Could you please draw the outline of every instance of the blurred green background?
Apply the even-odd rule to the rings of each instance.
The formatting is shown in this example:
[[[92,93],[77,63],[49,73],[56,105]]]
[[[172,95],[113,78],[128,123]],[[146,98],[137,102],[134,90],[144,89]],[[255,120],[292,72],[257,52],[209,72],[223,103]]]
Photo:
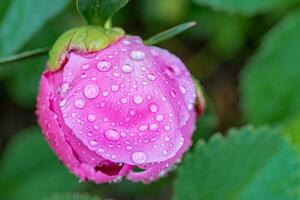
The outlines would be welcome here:
[[[257,126],[265,124],[281,129],[290,142],[287,148],[294,149],[293,143],[297,148],[300,123],[300,2],[296,0],[259,0],[248,1],[238,0],[234,1],[198,0],[130,0],[127,6],[115,15],[113,19],[114,26],[121,26],[128,34],[139,35],[144,39],[173,26],[188,21],[197,21],[197,26],[173,38],[159,44],[159,46],[172,52],[183,60],[195,78],[199,79],[206,93],[207,107],[204,116],[198,121],[198,128],[193,138],[195,143],[200,139],[207,141],[217,131],[223,132],[232,127],[239,127],[249,123]],[[85,193],[106,198],[130,200],[171,199],[175,190],[173,184],[177,171],[173,171],[169,176],[149,185],[124,181],[117,183],[98,185],[91,183],[81,183],[60,164],[43,139],[39,129],[36,124],[35,101],[38,83],[41,73],[44,69],[47,55],[40,55],[14,62],[0,64],[0,175],[0,200],[36,200],[45,199],[54,194],[73,192]],[[0,59],[17,53],[42,47],[51,47],[58,36],[67,30],[84,24],[76,9],[75,0],[0,0]],[[280,166],[281,168],[271,167],[274,173],[282,175],[278,180],[283,181],[292,191],[300,185],[299,180],[295,180],[285,179],[289,170],[282,170],[290,166]],[[285,145],[271,138],[257,141],[266,141],[261,151],[269,145],[285,155],[289,151],[277,147]],[[241,195],[237,198],[220,198],[207,195],[205,199],[271,199],[266,193],[264,198],[259,195],[248,198]],[[278,195],[276,199],[296,199]],[[259,147],[259,144],[253,143],[249,150]],[[280,187],[276,192],[290,193]],[[219,189],[212,186],[210,193]],[[62,199],[73,199],[69,196],[63,196]],[[246,151],[241,157],[249,155]],[[193,183],[204,184],[198,180]],[[290,177],[299,177],[296,173]],[[187,199],[199,199],[194,196]],[[176,199],[182,199],[179,194]],[[55,195],[53,199],[61,198]],[[294,162],[292,158],[288,161]]]

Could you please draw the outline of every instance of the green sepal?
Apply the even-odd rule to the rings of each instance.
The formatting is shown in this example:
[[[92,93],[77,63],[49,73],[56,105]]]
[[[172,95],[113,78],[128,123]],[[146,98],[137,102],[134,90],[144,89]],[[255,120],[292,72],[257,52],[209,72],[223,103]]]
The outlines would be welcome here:
[[[95,26],[83,26],[76,28],[72,29],[66,32],[59,37],[49,52],[48,69],[51,71],[56,71],[60,69],[64,63],[67,55],[70,51],[74,51],[84,53],[88,53],[98,51],[107,47],[111,44],[123,37],[125,33],[121,28],[117,28],[107,29],[101,27]]]

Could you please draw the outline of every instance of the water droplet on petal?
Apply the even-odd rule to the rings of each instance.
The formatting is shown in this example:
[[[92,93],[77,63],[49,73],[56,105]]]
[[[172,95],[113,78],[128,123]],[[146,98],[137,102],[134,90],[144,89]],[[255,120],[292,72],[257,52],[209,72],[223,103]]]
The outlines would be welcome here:
[[[130,58],[136,61],[140,61],[144,59],[145,55],[144,52],[137,50],[133,51],[130,53]]]
[[[131,155],[133,156],[131,157],[133,162],[137,164],[142,164],[146,161],[147,157],[145,153],[143,152],[135,152]]]
[[[99,92],[99,86],[98,86],[94,84],[87,84],[84,89],[84,94],[87,98],[92,99],[98,96]]]
[[[152,131],[154,131],[158,129],[158,125],[156,124],[150,124],[149,129]]]
[[[130,150],[129,151],[133,149],[133,147],[131,146],[126,146],[126,150]]]
[[[186,88],[184,86],[180,86],[180,90],[182,94],[185,94],[186,92]]]
[[[127,74],[132,72],[133,71],[133,67],[132,66],[128,64],[124,64],[121,69],[123,71],[121,72],[127,73]]]
[[[142,131],[144,131],[148,129],[148,125],[141,125],[140,127],[139,125],[139,130]]]
[[[82,65],[81,69],[83,70],[87,70],[91,67],[90,66],[89,64],[86,64]]]
[[[98,145],[97,141],[93,140],[92,140],[89,142],[92,147],[93,145],[93,147]]]
[[[171,95],[174,99],[176,97],[176,93],[173,91],[171,91]]]
[[[168,131],[172,128],[168,125],[166,125],[164,128],[165,131]]]
[[[133,98],[133,102],[137,104],[141,104],[143,101],[143,97],[139,95],[135,95]]]
[[[152,80],[151,81],[155,80],[155,76],[152,74],[147,74],[147,76],[148,80]]]
[[[120,101],[121,103],[126,104],[128,102],[127,98],[123,97],[125,98],[121,98]]]
[[[74,102],[74,106],[79,109],[83,108],[85,105],[85,101],[82,99],[76,99]]]
[[[164,139],[167,143],[168,142],[170,141],[170,138],[167,136],[165,136]]]
[[[104,134],[107,139],[111,141],[118,141],[120,139],[120,135],[119,134],[116,130],[112,129],[108,129],[110,130],[106,130]]]
[[[151,112],[157,112],[158,110],[158,106],[155,104],[150,104],[149,109]]]
[[[131,42],[128,40],[124,39],[122,42],[123,44],[127,46],[130,45]]]
[[[103,91],[102,94],[105,98],[106,97],[109,95],[109,92],[107,91]]]
[[[67,100],[66,99],[62,100],[59,104],[61,108],[62,107],[66,104]]]
[[[164,115],[163,114],[159,114],[157,115],[156,116],[156,120],[160,122],[164,120]]]
[[[106,72],[110,70],[111,66],[112,65],[108,62],[106,61],[102,61],[97,64],[97,69],[102,72]]]
[[[90,122],[94,122],[96,120],[96,116],[93,114],[89,114],[87,118]]]
[[[112,84],[111,89],[113,92],[117,92],[119,90],[119,86],[117,85],[113,85]]]

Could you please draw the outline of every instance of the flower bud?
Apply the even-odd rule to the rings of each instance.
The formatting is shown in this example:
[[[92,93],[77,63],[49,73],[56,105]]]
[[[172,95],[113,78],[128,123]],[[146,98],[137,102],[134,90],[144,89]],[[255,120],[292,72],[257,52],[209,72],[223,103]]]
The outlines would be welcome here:
[[[157,47],[144,45],[140,37],[123,35],[111,40],[100,48],[85,51],[78,43],[79,48],[67,48],[66,44],[62,45],[64,50],[56,50],[55,58],[49,58],[60,62],[50,62],[51,67],[46,69],[42,75],[39,90],[37,108],[38,121],[46,139],[56,154],[69,170],[84,180],[89,180],[100,183],[118,180],[124,176],[133,181],[142,181],[147,183],[157,179],[171,169],[174,164],[178,162],[190,145],[197,118],[197,111],[203,111],[204,101],[200,91],[197,92],[200,99],[196,106],[196,89],[190,74],[181,60],[167,51]],[[139,171],[133,170],[139,167]]]

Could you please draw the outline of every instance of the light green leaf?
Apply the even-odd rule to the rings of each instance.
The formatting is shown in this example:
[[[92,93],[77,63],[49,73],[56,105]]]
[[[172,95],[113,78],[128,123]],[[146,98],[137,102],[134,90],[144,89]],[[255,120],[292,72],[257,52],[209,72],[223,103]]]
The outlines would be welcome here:
[[[290,148],[278,129],[274,129],[263,127],[256,129],[249,127],[245,127],[239,130],[231,130],[226,138],[219,135],[214,135],[208,143],[198,143],[193,154],[187,156],[185,161],[179,169],[177,178],[174,189],[175,193],[174,200],[251,200],[272,200],[293,200],[298,199],[298,190],[300,185],[299,172],[299,161],[297,156],[294,151]]]
[[[40,200],[44,197],[59,192],[66,192],[78,188],[80,185],[77,179],[67,171],[67,170],[58,160],[44,140],[43,136],[39,129],[34,127],[20,132],[10,143],[7,147],[4,155],[1,161],[0,168],[0,199],[17,200]]]
[[[183,32],[192,27],[196,25],[196,23],[194,22],[186,22],[188,23],[184,23],[171,28],[155,35],[144,41],[145,44],[149,45],[153,45],[168,39]]]
[[[244,69],[241,76],[241,83],[242,107],[245,113],[247,121],[256,124],[270,123],[279,121],[283,119],[294,115],[300,112],[300,84],[299,80],[300,68],[300,61],[299,57],[300,47],[300,42],[299,38],[300,32],[300,10],[289,15],[278,24],[271,32],[267,34],[260,48],[251,61]]]
[[[82,16],[87,22],[88,24],[93,25],[99,25],[104,26],[107,21],[119,10],[127,4],[129,0],[77,0],[77,8],[79,12]]]
[[[45,200],[102,200],[99,197],[93,196],[87,194],[73,193],[69,193],[65,194],[55,194],[49,197],[42,199]]]
[[[248,16],[252,16],[258,14],[268,12],[275,9],[281,9],[288,6],[293,5],[293,3],[297,2],[297,0],[194,0],[194,2],[200,5],[204,6],[208,6],[215,10],[218,10],[227,12],[233,14],[240,14]]]
[[[45,23],[56,15],[64,9],[71,0],[38,0],[40,1],[32,0],[13,0],[4,17],[0,25],[0,56],[5,56],[14,53],[20,49]]]

